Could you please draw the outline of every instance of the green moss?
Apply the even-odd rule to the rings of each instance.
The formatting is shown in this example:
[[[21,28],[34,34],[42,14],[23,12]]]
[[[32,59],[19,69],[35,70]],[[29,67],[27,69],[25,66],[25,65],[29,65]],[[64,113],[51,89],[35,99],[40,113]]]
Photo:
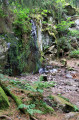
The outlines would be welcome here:
[[[43,101],[43,95],[41,93],[35,92],[31,92],[33,93],[28,93],[28,97],[31,98],[29,102],[29,104],[35,104],[36,108],[37,108],[43,112],[44,114],[47,113],[53,113],[54,111],[54,109],[48,105]]]
[[[54,109],[48,105],[45,105],[44,108],[45,108],[44,113],[53,113],[54,111]]]
[[[18,107],[21,103],[22,105],[22,102],[20,98],[19,98],[15,95],[2,83],[1,82],[0,80],[0,84],[3,89],[7,95],[9,95],[15,102],[17,106]],[[20,112],[21,110],[24,114],[25,112],[25,110],[24,109],[20,109]],[[7,96],[6,99],[7,101]],[[8,104],[9,104],[9,103],[8,102]]]
[[[38,25],[40,22],[40,20],[44,19],[43,18],[40,14],[39,14],[31,14],[31,16],[34,20],[35,18]]]
[[[54,95],[51,97],[53,97],[53,101],[57,103],[57,107],[60,108],[65,112],[77,111],[75,109],[75,106],[71,103],[64,99],[58,96]]]
[[[5,93],[3,89],[0,87],[0,109],[5,109],[9,107],[10,105],[8,99],[8,98]]]

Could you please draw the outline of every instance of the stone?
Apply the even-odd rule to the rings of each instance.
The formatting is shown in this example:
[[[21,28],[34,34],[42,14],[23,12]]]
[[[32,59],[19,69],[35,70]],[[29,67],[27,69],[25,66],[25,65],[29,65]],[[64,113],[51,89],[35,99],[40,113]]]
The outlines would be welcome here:
[[[45,69],[44,68],[40,68],[39,70],[39,74],[41,74],[45,73]]]
[[[71,113],[67,113],[65,116],[65,119],[68,120],[72,118],[75,120],[75,118],[77,118],[79,117],[79,113],[77,112],[69,112]],[[77,120],[77,119],[76,119],[76,120]]]
[[[68,78],[72,79],[73,78],[72,75],[68,74],[66,74],[66,78]]]
[[[59,71],[57,69],[53,69],[49,71],[51,72],[49,73],[55,74]]]
[[[63,98],[59,96],[54,95],[50,96],[53,98],[52,101],[53,105],[54,103],[58,105],[56,106],[63,111],[66,112],[74,112],[75,110],[75,109],[74,105],[67,101]]]
[[[0,87],[0,110],[8,108],[10,105],[8,98],[3,89]]]
[[[76,14],[76,9],[71,6],[70,4],[66,4],[65,6],[66,12],[66,14],[72,16]]]
[[[1,66],[0,70],[1,68],[3,70],[6,64],[7,60],[8,47],[7,44],[3,38],[0,38],[0,68]]]

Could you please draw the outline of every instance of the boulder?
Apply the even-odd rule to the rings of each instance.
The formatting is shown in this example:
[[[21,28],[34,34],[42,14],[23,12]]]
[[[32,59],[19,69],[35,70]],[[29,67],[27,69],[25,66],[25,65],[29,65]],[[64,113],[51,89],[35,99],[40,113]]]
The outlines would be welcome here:
[[[66,4],[65,6],[66,14],[72,16],[76,14],[76,9],[71,6],[70,4]]]
[[[10,105],[8,99],[8,98],[5,93],[3,89],[0,87],[0,110],[8,108]]]
[[[57,109],[58,108],[67,113],[70,112],[75,111],[79,110],[74,108],[78,108],[76,107],[71,103],[69,102],[65,99],[59,96],[55,95],[53,95],[52,97],[51,95],[52,101],[52,103],[57,105]]]
[[[75,120],[79,120],[79,112],[69,112],[71,113],[67,113],[65,116],[65,120],[73,120],[71,119]]]

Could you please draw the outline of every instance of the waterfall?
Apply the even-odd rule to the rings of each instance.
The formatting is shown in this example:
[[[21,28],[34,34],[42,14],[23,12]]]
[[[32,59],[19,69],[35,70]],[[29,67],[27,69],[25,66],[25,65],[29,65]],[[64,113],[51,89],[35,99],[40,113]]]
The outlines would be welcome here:
[[[36,43],[37,37],[36,26],[33,20],[31,20],[32,26],[31,34],[34,40],[34,43]]]
[[[43,33],[42,30],[42,20],[40,18],[40,23],[41,24],[37,25],[37,32],[38,32],[37,36],[37,40],[38,46],[40,51],[43,51],[43,48],[46,46],[50,45],[51,41],[51,39],[48,34],[49,33]],[[52,21],[52,18],[51,19]]]
[[[42,30],[42,21],[40,18],[39,25],[37,23],[37,27],[36,29],[36,25],[34,21],[32,20],[31,19],[32,27],[31,34],[34,41],[34,45],[38,48],[36,49],[39,49],[39,51],[43,51],[43,48],[47,46],[51,46],[49,45],[53,42],[52,41],[51,37],[47,34],[49,33],[43,33]],[[52,17],[50,17],[50,21],[52,22]]]
[[[38,26],[38,45],[41,52],[43,50],[42,41],[42,22],[40,18],[40,24]]]

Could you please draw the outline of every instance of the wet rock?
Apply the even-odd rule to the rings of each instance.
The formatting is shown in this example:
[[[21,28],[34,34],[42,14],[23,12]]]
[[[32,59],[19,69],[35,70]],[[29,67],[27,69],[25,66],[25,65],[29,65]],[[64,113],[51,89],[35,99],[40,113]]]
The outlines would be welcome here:
[[[67,10],[66,14],[72,16],[76,14],[76,9],[71,6],[70,4],[66,4],[65,6],[66,12]]]
[[[50,73],[54,74],[58,72],[58,70],[57,69],[48,70],[50,71]]]
[[[45,69],[44,68],[40,68],[39,70],[39,74],[41,74],[45,73]]]
[[[0,40],[0,66],[3,71],[5,65],[7,61],[7,57],[8,47],[6,41],[5,43],[5,39],[4,41],[1,37]]]

